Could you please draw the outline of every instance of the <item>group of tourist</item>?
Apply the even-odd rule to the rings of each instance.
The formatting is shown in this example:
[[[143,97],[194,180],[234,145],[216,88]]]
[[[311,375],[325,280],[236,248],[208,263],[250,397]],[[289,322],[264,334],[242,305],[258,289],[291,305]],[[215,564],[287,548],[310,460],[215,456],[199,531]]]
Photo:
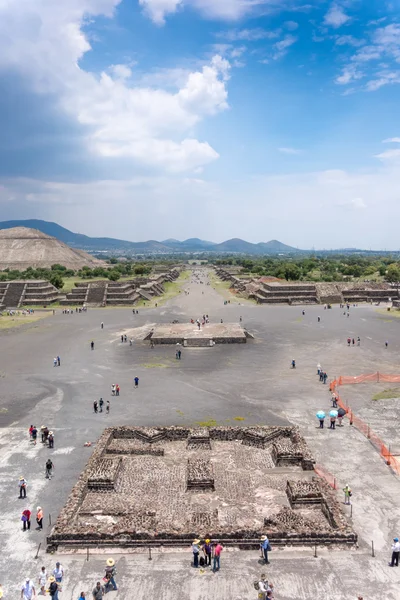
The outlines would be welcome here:
[[[317,374],[319,377],[319,381],[323,383],[325,385],[328,377],[327,372],[322,369],[320,364],[318,364],[317,367]]]
[[[49,429],[46,425],[42,425],[40,429],[41,437],[41,442],[46,445],[51,449],[54,448],[54,432],[49,430]],[[36,446],[38,431],[36,425],[30,425],[28,432],[29,432],[29,437],[32,444]]]
[[[96,399],[93,403],[93,409],[95,414],[99,413],[98,412],[102,413],[103,411],[104,401],[102,397],[101,397],[98,402]],[[106,408],[105,410],[106,414],[110,414],[110,402],[108,399],[106,403]],[[119,396],[119,390],[118,392],[117,396],[118,394]],[[115,394],[116,393],[112,394],[115,395]]]
[[[350,348],[351,345],[355,346],[355,342],[356,343],[354,336],[353,338],[348,337],[347,339],[347,343]],[[360,337],[357,337],[357,346],[360,346],[361,342]]]
[[[38,576],[38,584],[39,590],[38,595],[47,595],[47,593],[51,596],[52,600],[58,600],[58,592],[61,591],[61,585],[64,575],[64,569],[58,560],[50,576],[48,573],[45,566],[42,566]],[[33,581],[28,576],[21,586],[21,594],[20,596],[21,600],[32,600],[32,598],[36,596],[36,589]]]
[[[83,313],[87,312],[87,308],[85,304],[84,303],[82,307],[76,307],[75,310],[75,312],[73,308],[67,308],[62,310],[62,314],[74,314],[74,312],[77,313]]]
[[[213,560],[213,572],[220,571],[220,564],[221,554],[223,550],[223,547],[218,540],[211,541],[208,537],[202,541],[199,539],[194,539],[192,543],[193,563],[194,568],[210,566]]]

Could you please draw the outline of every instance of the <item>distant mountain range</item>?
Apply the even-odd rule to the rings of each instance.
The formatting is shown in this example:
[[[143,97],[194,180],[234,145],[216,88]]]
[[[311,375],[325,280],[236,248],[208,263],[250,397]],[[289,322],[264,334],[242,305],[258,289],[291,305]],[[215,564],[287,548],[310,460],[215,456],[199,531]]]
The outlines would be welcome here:
[[[134,242],[109,238],[96,238],[72,232],[56,223],[33,219],[27,220],[16,220],[0,222],[0,229],[9,229],[15,227],[24,227],[36,229],[61,241],[73,248],[81,249],[91,253],[106,252],[113,254],[160,254],[209,252],[218,253],[265,254],[294,253],[300,250],[284,244],[276,240],[272,240],[268,242],[254,244],[238,238],[231,239],[218,244],[196,238],[191,238],[181,242],[175,239],[168,239],[160,242],[153,240],[142,242]]]

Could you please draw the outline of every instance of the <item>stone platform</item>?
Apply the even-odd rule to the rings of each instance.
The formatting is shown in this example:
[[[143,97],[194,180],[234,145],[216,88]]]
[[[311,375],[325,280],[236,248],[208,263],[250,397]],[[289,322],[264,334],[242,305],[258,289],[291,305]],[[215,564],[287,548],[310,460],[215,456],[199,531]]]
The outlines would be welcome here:
[[[86,467],[80,477],[47,540],[49,550],[94,547],[106,547],[188,546],[195,537],[218,539],[224,544],[244,548],[258,547],[260,536],[266,532],[274,544],[355,544],[357,537],[343,515],[334,493],[313,471],[314,461],[296,427],[257,426],[248,428],[232,427],[190,428],[186,427],[116,427],[106,429],[100,438]]]
[[[154,329],[146,338],[152,340],[154,344],[181,344],[184,346],[211,346],[215,344],[232,343],[246,343],[248,334],[239,323],[228,323],[206,324],[199,329],[197,324],[179,324],[157,325]]]

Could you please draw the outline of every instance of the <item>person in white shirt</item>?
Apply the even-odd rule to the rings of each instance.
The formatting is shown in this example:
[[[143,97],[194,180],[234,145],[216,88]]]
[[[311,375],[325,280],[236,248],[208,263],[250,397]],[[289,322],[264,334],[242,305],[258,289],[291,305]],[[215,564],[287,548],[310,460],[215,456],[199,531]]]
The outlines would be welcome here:
[[[28,578],[26,578],[25,582],[21,587],[21,599],[24,600],[31,600],[36,594],[35,588],[32,581]]]
[[[58,562],[56,562],[56,567],[53,571],[53,574],[57,583],[61,583],[64,574],[62,565]]]
[[[39,594],[44,595],[46,594],[45,588],[47,580],[47,575],[46,570],[44,566],[43,565],[39,574],[38,581],[40,587],[40,591]]]
[[[388,565],[392,567],[396,566],[400,566],[399,565],[400,545],[399,538],[395,537],[393,540],[392,550],[392,554],[391,563]]]

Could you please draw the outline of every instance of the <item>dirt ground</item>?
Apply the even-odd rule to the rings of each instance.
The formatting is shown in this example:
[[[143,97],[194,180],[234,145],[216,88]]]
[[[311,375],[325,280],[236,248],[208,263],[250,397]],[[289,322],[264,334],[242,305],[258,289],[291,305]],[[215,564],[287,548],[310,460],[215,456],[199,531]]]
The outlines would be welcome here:
[[[183,284],[190,295],[182,293],[156,309],[140,309],[137,316],[129,309],[94,309],[82,314],[56,315],[13,330],[0,330],[0,461],[2,516],[0,523],[0,570],[5,597],[15,597],[26,573],[36,580],[41,563],[52,569],[56,558],[44,554],[45,537],[63,504],[93,449],[83,447],[86,441],[95,442],[106,425],[242,424],[298,425],[317,461],[337,478],[339,490],[348,482],[353,490],[352,522],[360,541],[360,549],[323,551],[316,560],[309,549],[277,551],[270,566],[278,600],[348,600],[363,594],[365,600],[378,597],[393,600],[399,599],[400,570],[387,567],[392,537],[399,534],[399,482],[365,437],[348,425],[334,431],[317,429],[316,410],[330,408],[329,388],[318,381],[315,368],[319,362],[330,377],[374,372],[399,373],[400,320],[369,306],[351,307],[348,319],[336,305],[329,311],[320,306],[306,307],[303,318],[302,307],[260,306],[238,302],[224,305],[224,299],[211,287],[188,281]],[[185,554],[157,553],[151,562],[145,557],[119,557],[120,598],[132,598],[132,584],[136,600],[158,598],[162,589],[163,600],[179,598],[200,600],[256,598],[252,582],[262,568],[253,553],[227,553],[222,571],[214,577],[190,569],[190,550]],[[240,322],[256,338],[244,344],[184,349],[181,361],[176,361],[174,347],[150,348],[149,342],[120,343],[120,333],[140,327],[147,331],[154,323],[182,322],[208,314],[212,322]],[[396,426],[400,413],[397,401],[372,401],[362,386],[348,386],[342,390],[350,398],[354,411],[368,417],[383,439],[398,445]],[[89,592],[103,570],[105,556],[60,557],[67,571],[61,599],[76,599],[81,587]],[[27,433],[30,424],[47,425],[55,432],[55,450],[30,445]],[[45,531],[21,532],[20,514],[27,505],[33,511],[40,504],[45,512]],[[111,403],[110,415],[93,413],[93,401],[102,397]],[[28,479],[28,500],[18,500],[18,481],[21,474]],[[44,464],[50,455],[56,468],[52,481],[44,479]],[[346,338],[361,336],[361,347],[347,347]],[[119,398],[110,395],[113,382],[122,386]],[[383,406],[390,402],[390,412],[382,419]],[[60,355],[61,367],[53,367],[53,357]],[[133,387],[133,377],[140,377],[138,390]],[[291,360],[296,359],[297,369],[290,369]],[[39,560],[33,559],[40,543]],[[350,519],[350,507],[343,508]],[[370,554],[373,541],[375,557]]]

